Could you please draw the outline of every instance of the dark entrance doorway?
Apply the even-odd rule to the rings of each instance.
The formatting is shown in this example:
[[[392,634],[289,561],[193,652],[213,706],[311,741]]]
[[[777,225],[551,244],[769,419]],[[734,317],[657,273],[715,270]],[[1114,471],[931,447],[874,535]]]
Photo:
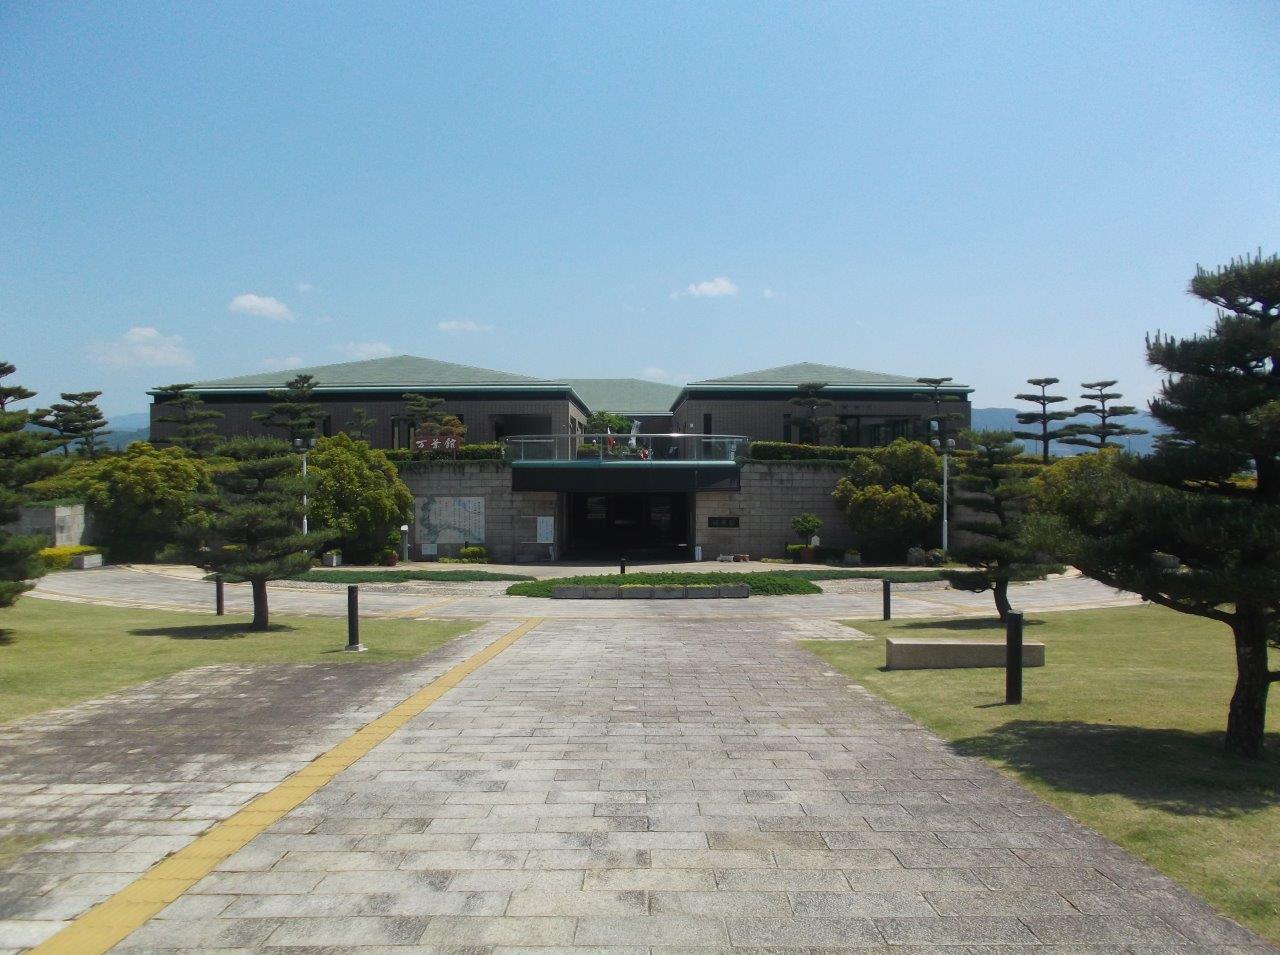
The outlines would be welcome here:
[[[574,558],[616,557],[621,556],[655,559],[687,559],[691,556],[689,545],[689,495],[685,493],[615,493],[569,492],[568,497],[568,536],[566,556]]]

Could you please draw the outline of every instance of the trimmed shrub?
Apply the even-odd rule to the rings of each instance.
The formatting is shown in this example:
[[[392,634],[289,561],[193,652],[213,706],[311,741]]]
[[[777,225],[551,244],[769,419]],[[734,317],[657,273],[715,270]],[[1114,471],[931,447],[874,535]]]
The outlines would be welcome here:
[[[489,555],[486,547],[478,545],[464,546],[459,550],[458,557],[465,560],[474,560],[480,562],[488,562]]]
[[[768,461],[801,461],[805,460],[826,461],[841,461],[852,460],[860,455],[867,454],[871,449],[856,447],[817,445],[770,441],[752,441],[748,447],[748,457],[753,460]]]
[[[489,442],[487,443],[463,444],[454,456],[446,452],[422,452],[412,449],[392,449],[384,452],[389,460],[398,463],[421,461],[451,461],[502,460],[502,448],[500,442]]]
[[[70,567],[72,558],[79,555],[100,553],[99,548],[86,545],[71,545],[67,546],[42,548],[37,555],[46,568],[50,571],[64,570]]]

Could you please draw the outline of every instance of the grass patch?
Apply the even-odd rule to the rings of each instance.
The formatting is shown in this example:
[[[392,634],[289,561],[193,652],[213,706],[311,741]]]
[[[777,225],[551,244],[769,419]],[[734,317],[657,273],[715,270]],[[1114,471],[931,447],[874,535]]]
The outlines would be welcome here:
[[[526,581],[535,579],[529,575],[473,570],[391,570],[383,571],[328,569],[314,569],[291,579],[299,580],[345,584],[374,583],[399,583],[415,581],[440,581],[463,582],[496,581]]]
[[[1268,733],[1269,758],[1256,764],[1226,756],[1220,748],[1234,678],[1234,660],[1229,630],[1224,625],[1152,606],[1040,614],[1028,623],[1027,639],[1045,642],[1047,666],[1025,670],[1024,704],[1003,706],[1003,669],[884,671],[884,639],[855,642],[807,642],[807,648],[866,688],[898,706],[967,753],[988,760],[1055,805],[1122,846],[1271,941],[1280,943],[1280,855],[1273,844],[1280,829],[1280,731]],[[879,636],[1002,638],[1003,631],[995,620],[857,621],[857,628]],[[1274,728],[1280,720],[1280,694],[1272,694],[1269,717]]]
[[[217,617],[171,611],[134,610],[56,602],[27,597],[0,613],[0,722],[89,699],[197,666],[226,663],[258,664],[330,662],[339,665],[356,665],[414,658],[475,627],[467,621],[427,621],[367,618],[361,621],[361,639],[371,649],[359,654],[342,652],[346,641],[346,619],[318,617],[274,617],[273,629],[264,633],[248,632],[249,616]]]
[[[894,583],[941,581],[945,579],[943,570],[935,568],[889,570],[864,570],[831,568],[833,569],[806,569],[771,572],[798,576],[808,580],[884,579]]]
[[[673,572],[655,573],[634,572],[623,575],[587,575],[545,579],[513,584],[506,591],[508,595],[551,598],[554,586],[586,586],[629,585],[636,586],[749,584],[751,595],[804,595],[820,593],[820,589],[804,577],[794,574],[761,572],[741,573],[717,572]]]

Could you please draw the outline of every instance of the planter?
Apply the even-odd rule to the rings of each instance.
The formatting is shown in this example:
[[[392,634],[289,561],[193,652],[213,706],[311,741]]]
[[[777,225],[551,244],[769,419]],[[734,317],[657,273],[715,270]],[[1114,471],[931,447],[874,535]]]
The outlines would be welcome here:
[[[91,554],[77,554],[71,557],[70,562],[70,568],[79,570],[88,569],[99,568],[103,566],[103,556],[99,553],[93,553]]]
[[[687,587],[679,585],[660,585],[653,587],[653,597],[656,599],[684,599],[687,595]]]
[[[623,599],[649,599],[653,598],[655,588],[651,586],[637,585],[621,585],[618,589],[618,598]]]

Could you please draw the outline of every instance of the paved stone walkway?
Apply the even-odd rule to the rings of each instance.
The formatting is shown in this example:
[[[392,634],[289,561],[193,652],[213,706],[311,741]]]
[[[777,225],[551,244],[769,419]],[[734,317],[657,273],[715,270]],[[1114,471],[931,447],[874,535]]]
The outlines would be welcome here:
[[[1258,951],[1257,940],[1130,857],[975,760],[961,758],[899,711],[845,681],[795,645],[789,626],[774,620],[657,621],[637,607],[628,620],[547,620],[373,750],[121,943],[122,950],[258,950],[499,952],[573,950],[658,953],[697,950],[805,951],[862,948],[1057,951]]]
[[[386,592],[386,584],[361,589],[361,611],[369,616],[442,616],[480,619],[549,617],[629,620],[641,615],[648,619],[695,620],[722,618],[731,620],[862,619],[881,616],[879,581],[819,581],[825,592],[819,595],[751,598],[747,600],[688,601],[602,601],[556,600],[505,596],[506,583],[470,583],[462,593],[459,583],[420,583],[403,592]],[[213,603],[213,584],[183,575],[171,575],[160,570],[108,567],[97,570],[51,574],[39,580],[32,596],[104,605],[211,611]],[[1137,596],[1121,593],[1083,577],[1067,577],[1011,586],[1010,596],[1018,610],[1039,611],[1140,604]],[[940,589],[936,584],[903,584],[894,586],[894,616],[923,617],[993,614],[992,595]],[[273,613],[339,615],[346,613],[345,589],[302,589],[285,582],[269,587]],[[246,613],[252,605],[247,584],[227,586],[227,610],[231,613]]]

